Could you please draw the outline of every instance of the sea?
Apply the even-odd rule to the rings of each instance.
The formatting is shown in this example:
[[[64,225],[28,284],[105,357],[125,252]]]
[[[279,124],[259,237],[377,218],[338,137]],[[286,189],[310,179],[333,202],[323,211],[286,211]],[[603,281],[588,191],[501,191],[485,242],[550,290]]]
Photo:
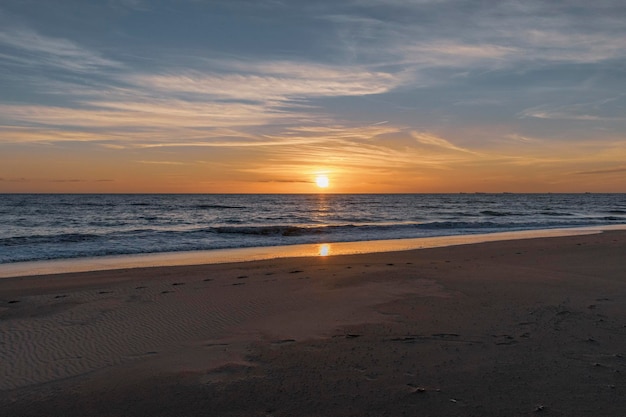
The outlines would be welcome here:
[[[478,234],[501,232],[626,224],[626,194],[379,194],[239,195],[235,194],[219,195],[177,195],[15,194],[0,195],[0,264],[47,260],[87,258],[107,256],[275,246],[311,243],[347,242]]]

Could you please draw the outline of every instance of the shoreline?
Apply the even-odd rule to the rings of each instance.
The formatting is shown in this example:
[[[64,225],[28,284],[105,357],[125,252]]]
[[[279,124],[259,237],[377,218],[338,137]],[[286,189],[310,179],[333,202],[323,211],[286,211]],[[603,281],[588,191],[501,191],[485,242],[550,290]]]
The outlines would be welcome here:
[[[569,236],[599,233],[614,230],[626,230],[626,225],[606,225],[569,228],[560,228],[498,232],[482,234],[456,235],[415,238],[303,244],[277,246],[222,249],[108,256],[19,262],[4,264],[0,264],[0,279],[19,277],[72,273],[103,271],[138,268],[231,263],[284,258],[330,256],[401,251],[511,240]]]
[[[614,416],[626,409],[626,278],[626,231],[611,231],[549,238],[509,240],[395,252],[271,259],[234,263],[130,269],[0,280],[0,359],[0,415],[31,417],[172,416],[342,416],[420,415],[429,416],[553,415]]]

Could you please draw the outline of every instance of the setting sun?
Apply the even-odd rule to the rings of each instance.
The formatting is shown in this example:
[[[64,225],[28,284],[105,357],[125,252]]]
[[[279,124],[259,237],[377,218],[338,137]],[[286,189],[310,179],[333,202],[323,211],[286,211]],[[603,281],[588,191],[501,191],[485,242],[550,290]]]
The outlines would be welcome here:
[[[323,175],[318,175],[315,180],[316,185],[321,188],[327,188],[329,185],[329,180],[327,176]]]

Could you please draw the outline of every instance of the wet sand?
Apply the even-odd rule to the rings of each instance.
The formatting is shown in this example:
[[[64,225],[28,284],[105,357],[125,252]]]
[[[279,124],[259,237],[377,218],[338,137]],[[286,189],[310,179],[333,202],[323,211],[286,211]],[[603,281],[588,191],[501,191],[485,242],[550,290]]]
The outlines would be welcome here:
[[[546,415],[565,416],[620,416],[626,408],[626,232],[613,231],[600,234],[496,242],[409,251],[321,257],[289,258],[225,264],[147,268],[0,279],[0,416],[504,416]]]

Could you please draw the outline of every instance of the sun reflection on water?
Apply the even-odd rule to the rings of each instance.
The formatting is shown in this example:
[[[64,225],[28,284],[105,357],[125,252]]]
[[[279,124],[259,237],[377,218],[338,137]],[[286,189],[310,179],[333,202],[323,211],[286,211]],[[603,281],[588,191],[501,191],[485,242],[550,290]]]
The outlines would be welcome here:
[[[331,251],[331,248],[329,244],[322,244],[320,245],[319,246],[319,256],[329,256]]]

